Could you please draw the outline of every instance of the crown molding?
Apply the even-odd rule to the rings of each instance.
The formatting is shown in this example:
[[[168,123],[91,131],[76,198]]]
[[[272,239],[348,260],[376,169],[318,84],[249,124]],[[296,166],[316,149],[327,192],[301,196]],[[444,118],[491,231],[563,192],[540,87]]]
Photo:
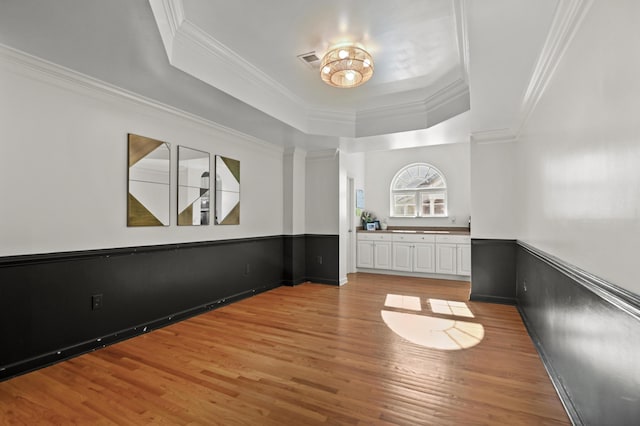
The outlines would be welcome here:
[[[316,121],[322,121],[330,123],[349,124],[353,125],[356,118],[356,112],[351,110],[330,110],[319,108],[312,107],[307,109],[308,117]]]
[[[331,159],[335,158],[338,154],[340,150],[336,148],[337,149],[331,148],[333,149],[327,149],[314,151],[310,151],[306,153],[306,160],[324,160]]]
[[[470,141],[477,144],[491,144],[502,143],[515,142],[519,136],[511,129],[494,129],[491,130],[472,132],[470,136]]]
[[[87,75],[37,57],[5,45],[0,44],[0,66],[5,68],[7,64],[14,66],[12,71],[24,77],[35,79],[90,96],[96,97],[105,96],[130,102],[134,104],[154,109],[189,121],[215,131],[222,133],[271,152],[282,153],[285,149],[280,146],[273,144],[199,116],[127,90]]]
[[[318,108],[307,108],[307,133],[329,136],[351,136],[355,135],[355,126],[357,118],[355,111],[343,111],[329,110]]]
[[[183,0],[149,0],[170,64],[175,67],[232,96],[302,131],[307,133],[306,104],[300,97],[254,66],[232,50],[212,37],[185,16]]]
[[[454,8],[456,32],[461,68],[464,80],[468,85],[469,75],[469,45],[467,21],[467,13],[465,0],[454,0],[453,4]]]
[[[310,152],[305,149],[295,146],[289,146],[283,149],[283,157],[287,158],[288,157],[293,157],[300,156],[304,158],[306,158],[307,152]]]
[[[182,1],[166,0],[149,0],[150,5],[154,14],[158,26],[160,30],[161,37],[166,50],[169,56],[173,56],[173,41],[179,28],[184,20],[184,10]]]
[[[275,95],[280,96],[284,95],[290,101],[300,106],[304,105],[304,101],[287,88],[276,81],[263,72],[229,48],[212,37],[206,32],[189,20],[184,19],[178,30],[178,34],[182,35],[187,39],[201,46],[217,61],[224,63],[226,67],[232,70],[241,77],[254,85],[267,88]],[[182,2],[182,0],[167,0],[174,2]]]
[[[469,90],[468,86],[463,79],[458,79],[423,99],[399,104],[393,104],[385,106],[360,110],[357,113],[358,119],[362,118],[367,119],[386,118],[396,116],[400,116],[414,114],[424,114],[432,110],[439,108],[451,100],[457,98],[462,95],[468,94]]]
[[[594,0],[559,0],[548,35],[535,67],[521,104],[516,134],[519,134],[525,125],[556,72],[558,66],[592,4]]]

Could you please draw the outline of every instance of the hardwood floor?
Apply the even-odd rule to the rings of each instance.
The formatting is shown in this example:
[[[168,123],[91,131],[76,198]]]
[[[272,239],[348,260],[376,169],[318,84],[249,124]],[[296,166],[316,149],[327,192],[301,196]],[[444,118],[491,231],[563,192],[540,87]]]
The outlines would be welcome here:
[[[570,424],[562,406],[514,306],[468,302],[469,283],[354,273],[343,288],[307,283],[294,287],[281,287],[124,342],[0,383],[0,423],[5,424],[212,424],[231,425],[398,424],[402,425],[549,424]],[[469,317],[461,304],[445,304],[454,310],[443,314],[428,299],[465,302],[474,317]],[[455,349],[446,350],[429,348],[424,345],[444,345]],[[444,325],[433,331],[423,324]],[[410,342],[396,333],[404,334],[419,343]],[[388,317],[395,332],[382,319]]]

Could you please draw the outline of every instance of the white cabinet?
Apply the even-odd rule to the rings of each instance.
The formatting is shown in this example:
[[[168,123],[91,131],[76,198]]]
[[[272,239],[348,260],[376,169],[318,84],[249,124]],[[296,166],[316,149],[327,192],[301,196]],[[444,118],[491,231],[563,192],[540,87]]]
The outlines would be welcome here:
[[[392,246],[391,242],[376,241],[374,245],[374,268],[379,269],[391,269],[391,258]]]
[[[465,235],[446,235],[401,233],[359,232],[357,239],[357,267],[361,268],[382,269],[405,272],[428,273],[469,276],[471,271],[471,260],[470,237]]]
[[[410,243],[406,243],[394,242],[392,250],[393,255],[392,270],[411,272],[412,271],[413,245]]]
[[[452,274],[456,274],[457,266],[456,260],[457,248],[456,244],[444,243],[438,243],[436,246],[436,273]]]
[[[435,257],[434,247],[435,235],[416,234],[418,235],[393,235],[393,270],[408,272],[415,272],[430,273],[434,272]]]
[[[391,255],[392,247],[390,234],[374,233],[369,234],[365,233],[358,233],[357,240],[357,259],[356,266],[360,268],[368,268],[391,269]]]
[[[415,243],[413,250],[413,271],[417,272],[426,273],[431,273],[435,272],[435,243]]]
[[[471,276],[471,249],[470,244],[457,244],[457,251],[456,255],[457,259],[457,274],[460,275]]]
[[[374,268],[374,241],[365,241],[357,240],[357,259],[356,266],[362,268]]]
[[[436,237],[436,273],[441,273],[457,275],[470,276],[471,272],[471,261],[470,236],[452,235],[440,235]]]

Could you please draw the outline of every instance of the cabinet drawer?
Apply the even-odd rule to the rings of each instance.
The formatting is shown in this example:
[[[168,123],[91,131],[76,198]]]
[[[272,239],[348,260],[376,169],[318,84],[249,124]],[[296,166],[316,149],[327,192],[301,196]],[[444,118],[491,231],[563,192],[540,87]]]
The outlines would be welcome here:
[[[392,235],[394,242],[401,242],[424,243],[431,243],[435,242],[435,235],[425,234],[398,235]]]
[[[470,244],[470,236],[464,235],[437,235],[436,237],[436,241],[437,243],[460,244]]]
[[[385,233],[377,233],[374,231],[370,231],[369,233],[365,232],[359,232],[357,235],[357,239],[360,241],[392,241],[392,235]]]

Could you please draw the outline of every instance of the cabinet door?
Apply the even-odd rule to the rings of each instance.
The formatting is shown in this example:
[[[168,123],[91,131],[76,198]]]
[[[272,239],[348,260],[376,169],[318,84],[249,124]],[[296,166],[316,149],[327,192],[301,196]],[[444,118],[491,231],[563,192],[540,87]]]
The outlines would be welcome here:
[[[374,268],[383,269],[391,269],[391,242],[376,242],[374,246]]]
[[[393,265],[392,267],[394,270],[412,272],[412,245],[408,243],[392,243],[393,261]]]
[[[357,241],[357,261],[356,266],[360,268],[374,268],[374,243],[371,241]]]
[[[457,245],[457,274],[460,275],[471,276],[471,250],[470,245],[466,244],[461,245]]]
[[[436,273],[453,274],[453,275],[457,274],[457,264],[456,260],[457,248],[456,244],[437,243],[436,246]]]
[[[431,243],[424,244],[420,243],[415,243],[413,250],[413,271],[417,272],[426,273],[431,273],[435,272],[435,245]]]

